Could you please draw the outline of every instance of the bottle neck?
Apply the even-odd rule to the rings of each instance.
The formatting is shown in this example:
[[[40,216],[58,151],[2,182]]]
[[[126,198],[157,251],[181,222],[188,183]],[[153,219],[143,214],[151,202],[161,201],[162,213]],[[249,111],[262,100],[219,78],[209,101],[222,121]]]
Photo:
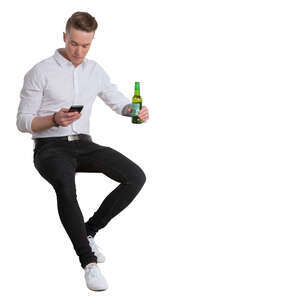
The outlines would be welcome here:
[[[135,82],[135,89],[134,96],[140,96],[140,83],[139,82]]]
[[[134,96],[140,96],[140,90],[139,89],[135,89]]]

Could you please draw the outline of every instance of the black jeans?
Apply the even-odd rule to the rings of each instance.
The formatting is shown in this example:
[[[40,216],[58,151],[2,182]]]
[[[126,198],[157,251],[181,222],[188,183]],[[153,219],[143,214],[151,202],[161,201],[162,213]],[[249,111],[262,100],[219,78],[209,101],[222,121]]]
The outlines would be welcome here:
[[[46,141],[38,141],[34,149],[34,164],[40,175],[50,183],[56,192],[59,217],[68,235],[79,258],[82,267],[84,268],[88,263],[97,262],[97,259],[90,247],[87,237],[89,235],[93,236],[132,201],[141,189],[145,182],[146,178],[142,169],[129,159],[117,151],[109,147],[99,145],[91,141],[84,141],[80,140],[70,141],[58,140]],[[114,180],[120,183],[104,200],[98,209],[89,220],[85,223],[81,210],[78,204],[76,195],[75,176],[75,172],[89,172],[102,173]]]

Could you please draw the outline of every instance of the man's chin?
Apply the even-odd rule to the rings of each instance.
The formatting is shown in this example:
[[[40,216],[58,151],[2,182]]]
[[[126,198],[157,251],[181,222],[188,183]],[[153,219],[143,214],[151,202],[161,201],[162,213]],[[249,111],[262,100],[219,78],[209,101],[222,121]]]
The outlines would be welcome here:
[[[79,64],[84,60],[81,58],[79,59],[73,58],[72,63]]]

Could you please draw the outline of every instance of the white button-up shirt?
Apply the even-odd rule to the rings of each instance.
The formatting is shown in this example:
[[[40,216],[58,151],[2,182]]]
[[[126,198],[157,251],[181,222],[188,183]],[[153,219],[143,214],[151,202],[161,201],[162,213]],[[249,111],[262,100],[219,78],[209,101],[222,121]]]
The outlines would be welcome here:
[[[32,134],[32,138],[58,136],[63,136],[75,134],[89,134],[89,120],[93,103],[98,95],[112,110],[121,115],[130,116],[127,110],[131,104],[130,100],[123,95],[117,88],[117,86],[111,83],[109,77],[102,67],[97,62],[85,58],[83,62],[76,67],[68,60],[61,55],[59,51],[61,49],[56,49],[54,55],[41,61],[32,67],[26,74],[24,78],[24,84],[20,94],[20,102],[17,115],[17,128],[22,132],[27,132]],[[67,126],[52,127],[46,130],[38,132],[33,132],[31,126],[32,120],[38,116],[46,116],[54,113],[58,111],[62,108],[68,108],[72,105],[84,105],[79,119]]]

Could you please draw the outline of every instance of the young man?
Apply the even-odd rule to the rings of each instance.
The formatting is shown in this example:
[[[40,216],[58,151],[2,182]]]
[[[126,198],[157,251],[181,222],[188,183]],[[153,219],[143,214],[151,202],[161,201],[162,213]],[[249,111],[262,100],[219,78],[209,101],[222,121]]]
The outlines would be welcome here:
[[[94,61],[85,58],[88,52],[98,25],[95,19],[89,14],[85,12],[76,12],[68,19],[63,37],[65,44],[65,48],[56,49],[54,55],[34,65],[26,74],[24,78],[24,84],[20,94],[20,101],[17,117],[17,128],[22,132],[31,133],[35,143],[34,154],[34,164],[40,175],[52,185],[56,193],[59,217],[73,245],[82,267],[85,271],[85,278],[87,286],[92,290],[104,290],[108,288],[107,282],[99,270],[97,262],[104,262],[105,258],[93,239],[98,231],[102,228],[134,199],[144,185],[146,178],[141,168],[125,156],[110,147],[99,145],[93,142],[89,134],[89,118],[95,98],[99,96],[109,107],[120,115],[131,116],[131,102],[110,81],[109,77],[100,65]],[[100,172],[120,183],[104,200],[92,217],[85,223],[76,197],[75,172]],[[144,105],[138,116],[144,121],[148,120],[148,110]],[[68,112],[70,107],[75,104],[84,106],[81,112]]]

